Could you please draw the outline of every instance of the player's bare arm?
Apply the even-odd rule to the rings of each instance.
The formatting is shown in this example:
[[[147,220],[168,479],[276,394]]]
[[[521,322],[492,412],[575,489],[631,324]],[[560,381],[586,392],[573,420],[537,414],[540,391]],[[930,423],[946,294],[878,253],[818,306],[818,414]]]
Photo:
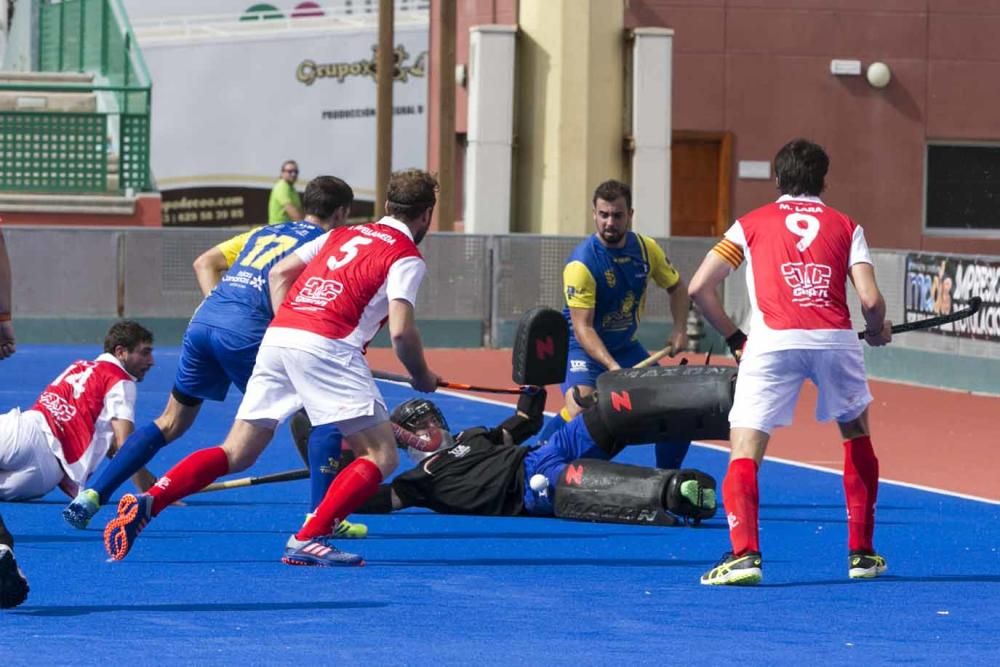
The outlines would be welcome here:
[[[229,261],[218,247],[213,247],[200,255],[193,263],[193,268],[199,286],[204,296],[208,296],[229,268]]]
[[[306,267],[306,263],[293,253],[287,256],[275,265],[269,273],[269,284],[272,307],[275,311],[283,302],[290,287]]]
[[[610,370],[616,370],[621,367],[614,359],[601,339],[594,326],[594,316],[595,310],[591,308],[579,308],[569,307],[573,327],[573,331],[577,339],[589,356],[603,365]]]
[[[877,285],[873,266],[865,262],[854,263],[850,268],[849,275],[858,295],[866,325],[865,332],[865,339],[868,344],[874,346],[882,346],[888,344],[892,340],[891,322],[885,318],[886,308],[884,298]]]
[[[682,278],[677,283],[668,289],[671,313],[673,321],[672,331],[668,342],[672,347],[671,357],[678,353],[687,349],[688,342],[687,329],[687,319],[690,308],[690,300],[687,287]]]
[[[713,253],[709,253],[704,260],[692,278],[688,290],[689,296],[699,307],[705,317],[714,328],[726,338],[736,332],[737,328],[725,311],[718,293],[717,288],[728,275],[731,268],[729,264]]]
[[[440,378],[430,370],[424,356],[422,343],[415,319],[413,305],[403,299],[391,299],[388,308],[388,321],[390,337],[393,349],[397,357],[403,364],[412,377],[412,386],[419,391],[432,392],[436,390]]]

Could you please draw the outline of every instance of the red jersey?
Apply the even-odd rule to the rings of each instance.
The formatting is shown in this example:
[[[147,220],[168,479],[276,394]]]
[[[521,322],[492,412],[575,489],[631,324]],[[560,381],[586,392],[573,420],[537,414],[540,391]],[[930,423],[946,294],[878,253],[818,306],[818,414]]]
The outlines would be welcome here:
[[[45,389],[31,409],[42,413],[59,449],[52,452],[61,462],[67,474],[78,484],[83,484],[107,453],[113,436],[110,421],[116,418],[134,422],[134,407],[136,392],[134,378],[123,368],[115,357],[109,354],[103,354],[93,361],[75,361]]]
[[[308,263],[289,291],[271,323],[262,344],[310,350],[321,354],[341,345],[364,349],[388,318],[388,300],[402,298],[413,304],[426,267],[406,225],[387,217],[375,223],[337,228],[298,249],[295,254]]]
[[[747,351],[760,352],[781,349],[856,347],[859,343],[852,327],[846,294],[849,267],[858,262],[873,263],[862,229],[844,214],[826,205],[818,197],[800,196],[783,196],[775,202],[755,210],[737,220],[713,251],[736,268],[745,258],[747,262],[746,278],[752,311]]]

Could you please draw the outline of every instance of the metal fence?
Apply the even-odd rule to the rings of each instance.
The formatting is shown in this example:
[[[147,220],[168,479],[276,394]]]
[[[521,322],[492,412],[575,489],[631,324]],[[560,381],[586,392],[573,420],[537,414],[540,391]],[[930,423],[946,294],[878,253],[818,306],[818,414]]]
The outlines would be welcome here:
[[[15,277],[14,316],[44,318],[113,317],[188,318],[202,298],[191,265],[200,253],[240,231],[232,229],[163,228],[93,229],[5,226]],[[428,235],[422,246],[429,270],[416,304],[421,322],[467,322],[476,325],[481,345],[496,347],[510,347],[517,321],[524,312],[538,305],[562,308],[561,279],[565,259],[581,238],[526,235],[483,235],[440,233]],[[887,303],[889,319],[902,323],[904,306],[905,251],[873,251],[876,272]],[[895,340],[894,347],[1000,359],[1000,343],[934,335],[910,335]],[[689,278],[715,240],[704,238],[671,238],[658,240],[682,275]],[[744,326],[749,316],[749,302],[741,271],[726,282],[723,298],[727,311]],[[671,322],[667,298],[662,291],[651,287],[644,322],[667,325]],[[855,328],[864,326],[854,291],[848,289]]]
[[[150,139],[151,81],[120,0],[47,0],[39,6],[39,60],[41,72],[76,72],[93,74],[91,81],[58,81],[25,79],[0,81],[0,95],[11,103],[0,110],[0,190],[20,192],[99,193],[151,190]]]

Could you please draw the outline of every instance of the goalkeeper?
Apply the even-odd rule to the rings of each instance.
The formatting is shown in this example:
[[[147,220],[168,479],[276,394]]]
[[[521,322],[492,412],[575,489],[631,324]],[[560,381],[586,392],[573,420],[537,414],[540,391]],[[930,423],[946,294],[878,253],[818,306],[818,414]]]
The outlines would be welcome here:
[[[515,415],[493,428],[477,427],[451,435],[445,416],[433,402],[423,398],[410,399],[397,407],[390,416],[400,447],[407,449],[416,466],[384,485],[359,513],[384,513],[415,506],[449,514],[514,516],[522,514],[607,522],[670,525],[689,520],[696,522],[715,514],[715,479],[697,470],[662,470],[608,462],[625,445],[649,440],[619,441],[596,403],[570,421],[566,427],[538,446],[518,446],[542,428],[545,390],[521,397]]]

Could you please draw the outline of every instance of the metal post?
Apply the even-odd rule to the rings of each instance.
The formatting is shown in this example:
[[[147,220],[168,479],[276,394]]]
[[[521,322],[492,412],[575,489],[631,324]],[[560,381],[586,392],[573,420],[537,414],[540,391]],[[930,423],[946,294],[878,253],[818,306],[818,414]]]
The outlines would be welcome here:
[[[384,215],[384,203],[392,162],[392,129],[394,64],[393,33],[393,0],[379,0],[379,37],[376,64],[377,97],[376,106],[377,145],[376,150],[376,172],[374,202],[375,219]]]

